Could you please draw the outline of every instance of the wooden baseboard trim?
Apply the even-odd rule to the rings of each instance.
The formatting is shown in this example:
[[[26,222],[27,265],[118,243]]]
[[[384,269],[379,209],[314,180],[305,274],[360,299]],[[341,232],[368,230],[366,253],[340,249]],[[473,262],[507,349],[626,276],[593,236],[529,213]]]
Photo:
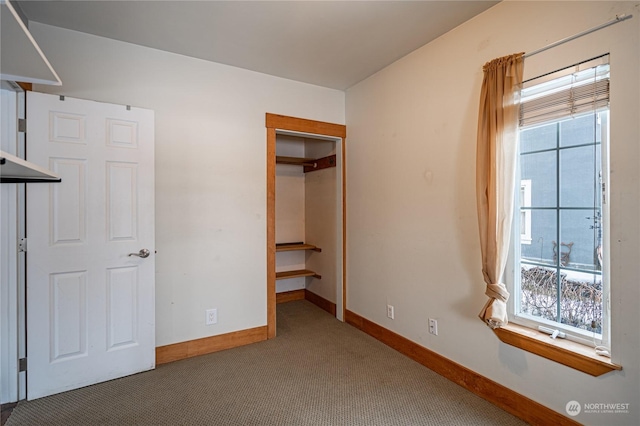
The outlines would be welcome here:
[[[506,387],[501,385],[422,346],[381,326],[370,321],[351,311],[346,310],[345,321],[419,363],[517,417],[533,425],[578,425],[580,424]]]
[[[188,358],[233,348],[265,340],[267,339],[267,326],[253,328],[189,341],[169,345],[161,346],[156,348],[156,365],[159,365]]]
[[[310,291],[306,289],[304,291],[304,299],[305,299],[312,303],[331,314],[332,316],[336,316],[336,304]]]
[[[305,300],[305,289],[300,289],[298,290],[294,290],[280,293],[276,293],[276,304],[284,303],[293,301],[298,300]]]

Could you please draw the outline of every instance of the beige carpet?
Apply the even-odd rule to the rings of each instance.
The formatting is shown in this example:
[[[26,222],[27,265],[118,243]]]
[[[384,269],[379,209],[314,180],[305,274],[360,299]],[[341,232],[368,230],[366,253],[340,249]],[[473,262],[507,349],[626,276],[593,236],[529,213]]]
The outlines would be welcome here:
[[[278,337],[269,341],[159,366],[156,370],[17,405],[6,425],[323,425],[521,425],[525,423],[352,327],[337,320],[307,301],[298,301],[278,305]]]

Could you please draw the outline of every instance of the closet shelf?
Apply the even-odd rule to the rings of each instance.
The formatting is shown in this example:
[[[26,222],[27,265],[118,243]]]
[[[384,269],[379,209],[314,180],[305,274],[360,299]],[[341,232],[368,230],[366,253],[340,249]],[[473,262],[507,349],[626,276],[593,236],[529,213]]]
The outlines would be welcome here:
[[[318,252],[322,252],[322,249],[314,245],[310,244],[306,244],[302,242],[297,242],[293,243],[282,243],[276,244],[276,252],[293,251],[306,250],[310,250]]]
[[[276,280],[295,278],[311,276],[320,280],[322,276],[313,271],[304,269],[302,270],[297,270],[278,272],[276,274]]]
[[[35,83],[59,86],[63,84],[24,23],[14,5],[16,1],[1,0],[0,5],[0,26],[2,30],[2,38],[0,72],[0,80],[12,82]]]

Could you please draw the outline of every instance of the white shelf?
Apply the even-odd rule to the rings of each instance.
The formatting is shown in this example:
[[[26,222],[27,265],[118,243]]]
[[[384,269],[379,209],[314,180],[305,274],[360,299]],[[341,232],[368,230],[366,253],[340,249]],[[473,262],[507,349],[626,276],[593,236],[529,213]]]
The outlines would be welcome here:
[[[0,150],[0,183],[18,183],[41,182],[60,182],[61,178],[55,174],[44,168],[4,152]]]
[[[53,85],[58,86],[62,84],[60,79],[11,3],[7,0],[0,0],[0,14],[2,33],[0,51],[0,79],[2,80]]]

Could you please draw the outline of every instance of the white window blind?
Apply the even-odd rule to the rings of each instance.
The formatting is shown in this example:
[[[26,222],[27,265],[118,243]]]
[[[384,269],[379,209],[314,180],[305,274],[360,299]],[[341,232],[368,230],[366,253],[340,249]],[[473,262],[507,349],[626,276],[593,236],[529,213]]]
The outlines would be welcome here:
[[[608,54],[604,56],[578,64],[526,82],[521,93],[520,118],[520,126],[524,127],[586,112],[608,107],[609,103],[609,73]]]

